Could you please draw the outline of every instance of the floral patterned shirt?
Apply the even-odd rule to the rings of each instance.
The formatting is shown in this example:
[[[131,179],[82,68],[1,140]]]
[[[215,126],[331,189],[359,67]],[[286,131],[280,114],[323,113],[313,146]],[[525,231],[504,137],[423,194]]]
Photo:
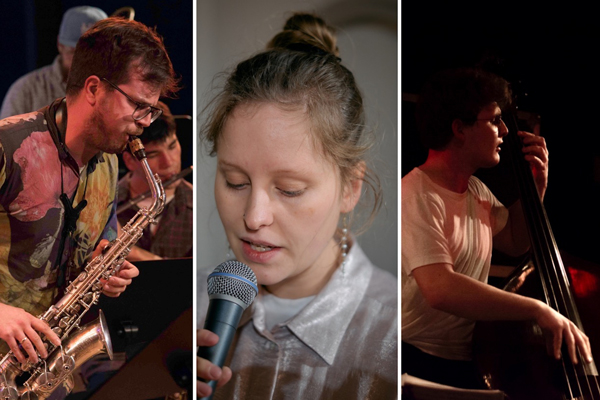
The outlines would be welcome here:
[[[55,104],[37,111],[0,120],[0,302],[22,308],[35,316],[41,314],[54,302],[59,290],[57,286],[58,265],[66,265],[67,277],[75,277],[87,261],[100,239],[116,239],[116,195],[118,175],[118,160],[116,155],[98,153],[83,169],[79,167],[59,138],[51,109]],[[65,209],[59,198],[63,192],[67,195],[75,208],[84,198],[88,202],[80,214],[73,232],[65,241],[60,261],[58,256],[64,222]]]

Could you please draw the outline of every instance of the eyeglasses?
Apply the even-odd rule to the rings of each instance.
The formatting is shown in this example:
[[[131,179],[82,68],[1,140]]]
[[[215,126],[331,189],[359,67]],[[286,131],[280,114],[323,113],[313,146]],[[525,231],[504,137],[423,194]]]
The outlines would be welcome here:
[[[148,114],[151,114],[151,123],[155,121],[163,113],[162,109],[158,108],[148,105],[140,103],[134,100],[122,90],[117,86],[105,78],[100,78],[105,81],[115,89],[125,96],[129,101],[136,105],[136,107],[132,115],[133,119],[137,121],[144,119]]]
[[[475,121],[481,120],[482,121],[487,121],[491,123],[491,124],[499,127],[502,123],[503,122],[502,117],[502,115],[497,115],[492,118],[476,118]]]

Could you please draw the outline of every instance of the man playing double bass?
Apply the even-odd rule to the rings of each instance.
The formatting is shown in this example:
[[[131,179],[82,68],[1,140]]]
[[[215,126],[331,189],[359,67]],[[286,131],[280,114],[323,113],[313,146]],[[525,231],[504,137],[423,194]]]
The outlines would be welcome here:
[[[480,168],[493,167],[499,163],[501,146],[508,130],[502,118],[502,109],[510,103],[510,90],[507,82],[498,76],[476,69],[458,69],[438,73],[426,84],[417,104],[417,123],[423,144],[429,149],[425,163],[409,172],[402,180],[402,372],[428,380],[462,388],[485,388],[471,359],[472,337],[475,320],[534,320],[551,340],[552,355],[559,360],[563,340],[573,363],[578,363],[577,348],[586,362],[593,361],[588,337],[572,322],[539,300],[500,290],[486,283],[491,263],[492,247],[511,256],[523,255],[529,248],[529,240],[522,210],[519,201],[507,209],[474,174]],[[520,131],[525,159],[530,163],[539,196],[543,199],[547,186],[548,170],[548,152],[544,138],[534,134]]]

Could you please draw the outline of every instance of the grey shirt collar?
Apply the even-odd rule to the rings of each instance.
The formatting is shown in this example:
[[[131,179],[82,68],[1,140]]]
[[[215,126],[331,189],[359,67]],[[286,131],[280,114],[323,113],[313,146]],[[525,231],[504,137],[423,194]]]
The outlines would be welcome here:
[[[372,268],[363,268],[367,264],[371,263],[354,239],[354,244],[347,256],[347,261],[343,272],[340,267],[335,271],[328,283],[312,301],[285,325],[300,340],[313,350],[329,364],[333,364],[338,349],[350,322],[365,294],[372,274]],[[272,339],[264,324],[264,311],[259,296],[252,305],[244,312],[239,325],[241,326],[247,323],[252,319],[256,329],[264,336]]]

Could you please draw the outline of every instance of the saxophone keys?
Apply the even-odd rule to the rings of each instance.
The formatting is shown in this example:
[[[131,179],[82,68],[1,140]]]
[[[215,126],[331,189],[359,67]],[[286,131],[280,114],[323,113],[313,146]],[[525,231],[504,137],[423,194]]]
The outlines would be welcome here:
[[[75,303],[69,307],[69,314],[74,315],[75,315],[81,310],[81,306],[79,304]]]
[[[62,375],[65,374],[71,373],[75,368],[75,360],[72,356],[66,355],[64,352],[61,357],[58,358],[55,364],[55,368],[54,369]]]
[[[103,256],[99,259],[102,260],[106,254],[110,249],[113,245],[115,241],[114,240],[110,242],[102,249],[102,251],[100,255]]]
[[[21,363],[19,368],[24,372],[27,372],[33,369],[35,365],[35,364],[30,361],[29,358],[28,358],[25,363]],[[39,355],[38,356],[39,358]]]
[[[16,388],[12,386],[0,386],[0,399],[13,400],[18,400],[19,396],[18,392]]]
[[[57,326],[56,326],[52,328],[52,331],[59,337],[61,337],[63,330],[63,329]],[[48,348],[47,345],[46,343],[46,348]]]
[[[14,383],[7,380],[5,374],[1,372],[0,377],[0,399],[13,400],[18,400],[18,395],[19,397],[18,391]]]
[[[58,325],[59,328],[63,329],[69,326],[70,319],[68,316],[64,316],[66,317],[61,318]]]
[[[52,372],[44,371],[39,376],[36,380],[39,386],[45,387],[49,389],[53,387],[55,380],[56,382],[56,377]]]
[[[94,300],[94,296],[93,294],[88,292],[89,293],[84,294],[81,299],[84,303],[88,305],[92,303]],[[75,312],[78,312],[81,307],[81,306],[78,305],[78,310]]]
[[[22,394],[20,400],[37,400],[39,399],[36,393],[31,390],[28,389],[27,391]]]

